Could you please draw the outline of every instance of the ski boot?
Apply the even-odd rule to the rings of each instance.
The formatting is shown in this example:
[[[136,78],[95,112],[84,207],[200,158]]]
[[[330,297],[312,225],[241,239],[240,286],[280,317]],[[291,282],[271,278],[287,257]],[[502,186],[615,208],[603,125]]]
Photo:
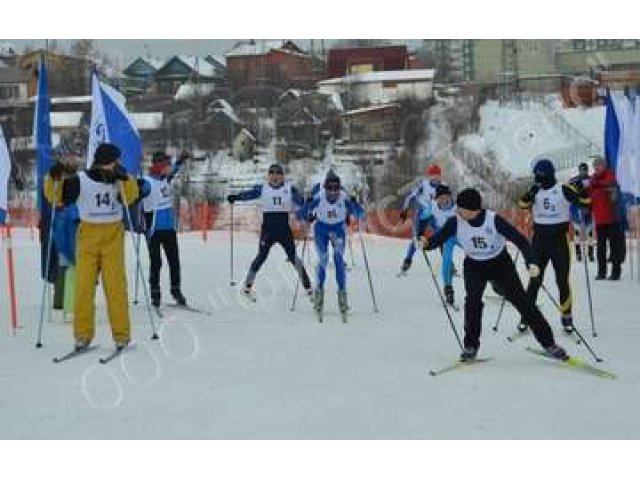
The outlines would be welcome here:
[[[462,351],[460,355],[460,361],[463,362],[471,362],[475,360],[476,358],[478,349],[473,347],[465,347]]]
[[[152,305],[155,309],[160,307],[161,299],[161,294],[160,290],[152,289],[151,292],[151,301]]]
[[[446,303],[452,307],[455,307],[455,303],[454,292],[453,287],[450,285],[445,285],[444,288],[444,295]]]
[[[565,314],[561,316],[561,322],[564,330],[566,334],[571,334],[575,331],[573,323],[572,314]]]
[[[171,288],[171,294],[174,299],[179,306],[186,306],[187,303],[185,298],[182,293],[180,288],[178,287],[174,287],[176,288]]]
[[[349,308],[347,300],[347,294],[346,290],[339,290],[338,293],[338,303],[340,312],[344,323],[348,322],[347,321],[347,315]]]
[[[521,321],[517,326],[517,329],[519,333],[525,333],[528,329],[529,328],[527,324]]]
[[[545,348],[545,350],[550,357],[563,361],[569,360],[569,356],[565,350],[561,347],[554,344]]]
[[[324,290],[320,288],[315,290],[313,297],[313,307],[317,315],[319,323],[323,323],[323,316],[324,294]]]
[[[82,352],[88,349],[89,345],[90,345],[90,341],[84,340],[76,340],[75,344],[74,345],[74,351],[78,352]]]
[[[253,302],[256,302],[256,299],[254,291],[252,289],[252,285],[250,284],[246,284],[242,287],[241,291],[242,295],[246,297],[248,299]]]
[[[588,253],[588,258],[589,262],[593,263],[595,262],[594,251],[594,247],[593,245],[589,245],[587,249]]]
[[[580,245],[576,243],[575,248],[576,263],[577,262],[582,262],[582,250]]]
[[[398,275],[399,276],[405,276],[410,268],[412,264],[412,260],[410,259],[405,259],[402,264],[400,272]]]

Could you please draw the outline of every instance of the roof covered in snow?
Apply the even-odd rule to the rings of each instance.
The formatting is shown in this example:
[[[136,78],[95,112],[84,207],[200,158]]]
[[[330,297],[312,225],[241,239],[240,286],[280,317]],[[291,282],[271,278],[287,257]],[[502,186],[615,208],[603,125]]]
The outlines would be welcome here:
[[[216,87],[214,84],[208,83],[194,84],[196,83],[185,83],[179,87],[175,95],[174,96],[174,100],[184,100],[195,97],[199,95],[202,96],[206,95],[212,92]]]
[[[74,128],[79,127],[83,116],[83,112],[50,112],[51,128]]]
[[[420,69],[418,70],[408,70],[386,71],[371,72],[330,79],[318,82],[318,86],[352,83],[361,83],[392,82],[406,82],[433,81],[435,72],[433,69]]]
[[[138,113],[129,113],[129,114],[138,130],[151,130],[158,129],[162,126],[163,118],[163,112],[140,112]]]

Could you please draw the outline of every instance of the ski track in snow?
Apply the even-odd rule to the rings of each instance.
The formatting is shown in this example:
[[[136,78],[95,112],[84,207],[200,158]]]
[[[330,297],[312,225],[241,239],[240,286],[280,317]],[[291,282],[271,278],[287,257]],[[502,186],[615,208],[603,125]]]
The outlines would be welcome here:
[[[495,357],[491,362],[431,378],[428,372],[456,360],[458,349],[423,259],[418,253],[407,278],[395,278],[408,242],[366,235],[367,250],[380,313],[374,316],[364,263],[358,241],[353,242],[356,264],[348,275],[348,290],[352,312],[346,325],[338,316],[334,269],[328,270],[325,298],[325,324],[319,324],[308,299],[300,290],[294,313],[290,310],[296,278],[281,249],[275,245],[256,282],[257,303],[245,302],[238,293],[244,273],[257,250],[256,234],[235,232],[235,287],[229,287],[229,232],[216,230],[205,244],[198,233],[180,235],[184,293],[193,305],[213,311],[212,317],[165,308],[165,318],[155,320],[161,339],[153,342],[142,290],[138,293],[141,303],[130,308],[135,348],[105,366],[97,363],[112,347],[103,297],[98,286],[96,317],[98,350],[56,366],[51,359],[68,351],[72,343],[71,328],[55,311],[52,322],[44,321],[43,349],[35,349],[42,285],[35,275],[38,270],[38,247],[25,230],[17,229],[14,240],[20,328],[15,338],[10,333],[7,302],[2,302],[0,385],[0,437],[7,439],[170,438],[269,439],[638,439],[640,426],[636,410],[640,397],[637,351],[640,334],[636,308],[639,285],[625,268],[622,282],[592,282],[598,338],[592,338],[582,264],[573,264],[575,323],[605,362],[597,365],[618,374],[618,380],[605,380],[565,369],[524,352],[527,345],[535,345],[531,335],[511,345],[505,338],[514,332],[518,319],[513,308],[506,305],[498,334],[492,332],[500,302],[485,301],[481,355]],[[558,342],[572,353],[592,362],[588,351],[562,335],[558,315],[542,290],[538,302],[553,326]],[[134,252],[127,237],[129,297],[134,298]],[[163,299],[169,301],[167,265],[162,270]],[[457,302],[463,303],[463,280],[454,278]],[[451,312],[457,328],[462,336],[462,313]],[[545,283],[553,294],[558,294],[550,272]],[[147,277],[148,255],[142,247],[142,261]],[[314,251],[306,267],[313,278]],[[6,289],[6,271],[0,272],[0,284]],[[592,277],[596,266],[589,264]]]

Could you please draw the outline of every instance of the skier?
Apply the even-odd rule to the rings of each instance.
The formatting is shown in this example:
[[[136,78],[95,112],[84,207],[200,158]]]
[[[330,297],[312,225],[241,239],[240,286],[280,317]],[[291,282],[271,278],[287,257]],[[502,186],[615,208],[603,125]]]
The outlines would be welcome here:
[[[566,333],[573,333],[572,298],[569,280],[571,258],[568,234],[570,217],[570,204],[587,208],[591,202],[584,189],[577,190],[574,186],[558,183],[555,177],[555,167],[549,159],[540,159],[535,164],[533,170],[535,183],[522,195],[519,202],[520,208],[532,210],[534,224],[533,228],[532,249],[536,256],[541,273],[539,277],[530,279],[527,292],[531,302],[535,304],[538,293],[543,281],[546,267],[550,261],[554,269],[559,294],[559,303],[562,325]],[[528,327],[524,318],[517,327],[520,332],[524,332]]]
[[[435,197],[432,208],[432,215],[428,221],[428,226],[426,230],[426,236],[430,236],[440,231],[448,219],[455,216],[456,212],[455,203],[450,189],[447,185],[441,184],[436,188]],[[455,238],[450,238],[443,244],[442,253],[442,260],[441,273],[444,287],[443,290],[446,302],[451,306],[455,308],[455,304],[454,291],[452,281],[454,271],[453,258],[453,252],[457,242]]]
[[[169,266],[171,295],[179,306],[186,306],[187,302],[181,290],[181,276],[175,214],[173,209],[170,183],[181,167],[189,156],[188,152],[184,151],[173,165],[171,157],[163,152],[156,152],[152,157],[152,163],[149,169],[149,174],[143,177],[138,183],[141,193],[147,241],[150,259],[150,268],[149,279],[151,300],[154,307],[159,308],[161,300],[160,279],[160,272],[162,264],[161,251],[162,246]]]
[[[463,268],[466,293],[465,303],[464,340],[464,348],[460,355],[461,361],[474,361],[479,350],[483,304],[482,296],[488,282],[493,281],[497,283],[507,299],[518,310],[532,330],[537,340],[551,357],[568,360],[567,351],[555,344],[551,328],[538,308],[529,300],[516,271],[515,266],[506,248],[506,240],[513,242],[521,251],[527,264],[530,277],[535,278],[540,272],[528,242],[519,232],[502,217],[493,211],[482,208],[482,199],[480,193],[472,188],[467,188],[459,193],[456,199],[457,215],[449,219],[440,231],[432,237],[423,239],[425,249],[432,250],[443,244],[450,238],[455,237],[465,253]]]
[[[606,279],[607,269],[607,242],[609,246],[609,252],[612,265],[611,273],[609,280],[619,281],[621,274],[621,266],[625,259],[626,251],[624,228],[624,215],[619,209],[620,196],[619,187],[614,173],[607,165],[606,160],[600,157],[593,161],[594,172],[591,178],[588,191],[592,201],[592,211],[596,228],[597,248],[596,256],[598,273],[596,280]]]
[[[432,203],[435,197],[435,191],[437,187],[441,182],[442,171],[440,166],[434,163],[429,165],[426,170],[427,179],[421,181],[407,196],[404,201],[400,217],[403,222],[407,220],[410,207],[415,204],[415,210],[413,218],[412,239],[408,247],[401,269],[401,274],[405,274],[411,266],[413,256],[416,250],[415,241],[422,235],[432,213]]]
[[[80,220],[77,205],[73,204],[65,206],[60,202],[56,206],[53,233],[54,242],[58,255],[58,269],[54,299],[54,308],[58,307],[63,309],[65,321],[72,321],[73,313],[75,282],[75,254],[77,229]],[[70,157],[60,159],[50,168],[49,177],[55,181],[60,182],[76,174],[77,168]]]
[[[314,294],[314,308],[318,314],[321,322],[324,302],[324,286],[329,255],[328,247],[331,243],[333,250],[333,257],[338,288],[338,302],[340,311],[345,322],[348,309],[344,253],[345,251],[346,231],[345,225],[351,215],[359,222],[363,217],[364,211],[354,197],[349,197],[342,188],[340,178],[333,171],[329,171],[323,185],[298,213],[299,218],[311,222],[315,220],[314,231],[314,238],[318,259],[318,264],[316,270],[316,288]]]
[[[289,214],[295,207],[299,208],[303,205],[304,200],[296,188],[284,180],[284,172],[282,166],[278,164],[272,164],[268,170],[268,180],[262,184],[255,185],[252,189],[235,194],[228,195],[227,200],[232,204],[237,201],[244,201],[260,199],[263,215],[258,253],[251,264],[241,292],[255,301],[252,290],[257,274],[268,255],[270,250],[274,243],[279,243],[285,251],[288,260],[296,269],[306,293],[311,297],[313,293],[310,281],[301,259],[297,257],[293,235],[289,222]]]
[[[572,203],[570,209],[574,232],[574,245],[577,262],[581,262],[583,257],[582,246],[583,241],[587,247],[587,257],[590,262],[595,262],[594,251],[594,247],[593,222],[592,215],[589,209],[583,208]],[[590,183],[588,167],[587,163],[582,162],[578,168],[578,175],[570,179],[569,183],[578,191],[587,190]]]
[[[48,177],[45,186],[45,193],[51,204],[77,205],[80,219],[77,235],[76,260],[76,293],[74,305],[73,329],[76,351],[86,351],[95,335],[94,303],[96,280],[100,271],[107,304],[108,316],[116,349],[122,351],[130,342],[130,321],[128,309],[127,284],[125,267],[124,246],[123,203],[130,204],[138,199],[138,187],[136,182],[118,162],[121,150],[111,143],[101,143],[95,151],[93,165],[88,169],[63,180],[60,188],[54,191],[54,182],[57,178]]]

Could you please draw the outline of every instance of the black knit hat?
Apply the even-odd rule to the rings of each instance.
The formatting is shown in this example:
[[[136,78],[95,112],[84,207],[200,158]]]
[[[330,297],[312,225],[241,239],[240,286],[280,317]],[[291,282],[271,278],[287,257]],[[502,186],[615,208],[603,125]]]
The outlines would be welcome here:
[[[275,173],[284,174],[284,172],[283,168],[280,164],[274,163],[275,164],[271,164],[268,169],[268,173]]]
[[[475,189],[471,188],[468,188],[461,191],[457,196],[456,201],[456,205],[461,208],[469,210],[482,210],[482,198],[479,192]]]
[[[326,175],[324,183],[325,188],[326,187],[330,184],[336,184],[340,187],[341,181],[340,177],[332,170],[329,170],[329,171]]]
[[[171,157],[164,152],[160,151],[159,152],[155,152],[152,156],[152,164],[156,164],[169,162],[171,161]]]
[[[435,196],[436,199],[441,196],[444,195],[451,195],[452,193],[450,189],[447,185],[441,184],[439,184],[436,189]]]
[[[120,158],[121,152],[119,148],[113,144],[109,143],[101,143],[97,148],[94,153],[94,165],[107,165],[115,161]]]

